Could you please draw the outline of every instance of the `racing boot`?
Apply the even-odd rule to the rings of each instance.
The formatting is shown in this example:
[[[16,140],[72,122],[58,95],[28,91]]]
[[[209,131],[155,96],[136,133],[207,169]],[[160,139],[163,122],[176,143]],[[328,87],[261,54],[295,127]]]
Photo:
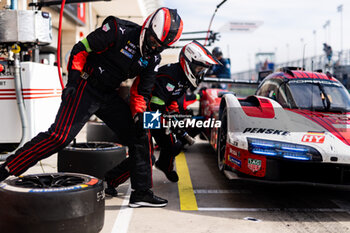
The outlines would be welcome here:
[[[105,181],[107,185],[107,188],[105,185],[106,189],[105,187],[105,194],[108,195],[106,196],[117,197],[118,193],[118,190],[117,192],[116,188],[118,185],[116,186],[112,184],[112,180],[111,180],[106,177],[105,176]]]
[[[107,183],[107,187],[105,189],[105,193],[109,196],[115,197],[119,194],[118,193],[116,189],[119,185],[124,183],[125,181],[129,179],[130,175],[129,171],[131,166],[130,159],[126,158],[128,159],[123,160],[120,164],[108,171],[106,173],[104,177],[105,182]]]
[[[153,192],[149,189],[145,190],[136,190],[131,192],[129,203],[129,207],[133,208],[142,207],[163,207],[167,205],[168,201],[153,194]]]
[[[169,181],[174,182],[178,182],[179,178],[177,172],[173,170],[169,171],[168,169],[162,167],[158,159],[155,163],[155,167],[163,172],[166,176]]]
[[[115,187],[112,186],[108,184],[108,181],[107,183],[107,188],[105,188],[105,193],[107,196],[116,197],[118,196],[118,192]]]
[[[5,162],[4,164],[1,164],[0,167],[0,182],[4,180],[11,175],[8,171],[8,167],[7,169]]]

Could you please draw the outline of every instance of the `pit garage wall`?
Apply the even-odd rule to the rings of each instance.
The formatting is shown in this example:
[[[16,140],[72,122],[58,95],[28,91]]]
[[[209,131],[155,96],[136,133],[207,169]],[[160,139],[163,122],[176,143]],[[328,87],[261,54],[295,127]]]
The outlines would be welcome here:
[[[111,1],[105,1],[86,3],[85,4],[86,22],[84,26],[80,26],[64,15],[62,23],[62,45],[61,43],[62,51],[62,59],[61,63],[63,68],[63,72],[66,72],[67,60],[71,49],[78,41],[84,38],[97,27],[101,26],[102,22],[107,16],[112,15],[135,22],[141,25],[146,16],[162,5],[162,0],[113,0]],[[53,40],[49,48],[45,50],[55,50],[57,47],[57,35],[59,23],[59,12],[47,7],[43,7],[42,11],[50,12],[52,16]],[[24,10],[22,5],[28,5],[22,3],[22,0],[18,0],[18,10]],[[6,0],[0,0],[0,9],[3,9],[6,4]],[[91,6],[91,22],[89,15],[89,6]],[[31,1],[27,1],[28,4]],[[27,9],[31,9],[28,6]],[[101,17],[97,17],[98,14]]]
[[[104,1],[85,3],[86,22],[84,26],[79,26],[64,14],[62,24],[61,56],[62,56],[61,62],[63,70],[63,74],[67,72],[66,68],[71,48],[79,41],[86,37],[87,35],[97,27],[101,26],[102,22],[107,16],[112,15],[135,22],[141,25],[146,17],[156,9],[163,6],[163,0],[113,0],[109,1]],[[51,8],[43,7],[42,10],[51,13],[52,19],[52,27],[53,41],[50,46],[42,49],[42,51],[55,51],[57,47],[57,40],[59,21],[59,12]],[[162,64],[177,62],[178,51],[166,51],[162,53]],[[23,0],[18,0],[18,10],[24,10],[24,6],[31,1],[23,2]],[[6,3],[6,0],[0,0],[0,9],[3,9]],[[89,15],[89,6],[91,6],[91,22]],[[27,7],[28,10],[32,8]]]

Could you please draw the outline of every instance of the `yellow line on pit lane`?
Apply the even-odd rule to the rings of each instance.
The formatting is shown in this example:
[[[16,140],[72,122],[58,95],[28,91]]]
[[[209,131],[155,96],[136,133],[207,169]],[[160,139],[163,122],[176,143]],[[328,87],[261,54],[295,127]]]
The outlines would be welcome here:
[[[192,185],[192,184],[188,168],[185,155],[182,151],[178,156],[174,157],[176,158],[176,167],[179,178],[178,184],[178,188],[180,201],[180,209],[183,211],[196,211],[199,209],[198,208]]]

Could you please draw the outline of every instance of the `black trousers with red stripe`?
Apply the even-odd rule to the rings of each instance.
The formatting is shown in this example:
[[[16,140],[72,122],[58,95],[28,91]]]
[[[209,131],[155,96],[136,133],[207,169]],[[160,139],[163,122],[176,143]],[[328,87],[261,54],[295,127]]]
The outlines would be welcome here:
[[[174,168],[174,162],[175,156],[179,154],[182,148],[181,143],[174,138],[172,134],[166,134],[164,129],[155,129],[151,130],[151,134],[154,138],[160,148],[160,152],[158,160],[160,166],[165,170],[172,171]],[[127,158],[121,163],[116,167],[106,173],[106,179],[109,185],[113,187],[116,187],[121,184],[125,182],[130,176],[130,172],[132,164],[130,158]],[[149,142],[151,142],[151,138],[149,136]]]
[[[158,163],[157,163],[161,168],[170,172],[174,169],[174,162],[175,156],[179,154],[181,150],[181,146],[182,144],[172,135],[174,134],[167,134],[165,133],[165,129],[155,129],[153,130],[152,131],[152,135],[157,143],[160,149],[160,155],[159,153]]]
[[[79,79],[77,82],[69,83],[63,91],[62,98],[62,102],[57,113],[55,121],[46,132],[42,132],[28,142],[14,154],[7,158],[5,165],[9,170],[10,174],[18,176],[34,165],[40,160],[46,158],[67,146],[75,137],[93,114],[94,114],[102,120],[116,133],[122,144],[129,147],[129,164],[132,188],[136,190],[142,190],[152,188],[152,175],[151,171],[152,163],[148,145],[148,136],[144,130],[135,127],[131,114],[129,105],[114,91],[105,93],[97,90],[93,87],[84,79]]]
[[[105,178],[109,185],[113,187],[117,187],[118,185],[123,183],[130,177],[133,164],[133,161],[130,155],[130,150],[129,152],[129,157],[123,160],[122,162],[112,169],[106,172],[105,177]],[[143,135],[147,137],[143,137],[142,135],[142,139],[144,143],[148,144],[144,146],[150,151],[148,151],[148,155],[150,155],[150,162],[151,168],[154,163],[153,148],[151,142],[151,136],[149,131],[148,131]],[[132,175],[131,178],[131,182],[133,182],[132,179]],[[151,171],[152,173],[152,168]]]

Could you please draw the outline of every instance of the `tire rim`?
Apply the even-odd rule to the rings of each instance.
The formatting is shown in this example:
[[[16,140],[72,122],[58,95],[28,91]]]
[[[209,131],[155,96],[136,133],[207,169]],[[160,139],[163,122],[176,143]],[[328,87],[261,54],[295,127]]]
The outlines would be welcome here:
[[[70,147],[81,148],[81,149],[86,148],[104,148],[115,147],[116,145],[117,144],[107,142],[103,143],[105,142],[88,142],[84,143],[78,143],[70,145]]]
[[[84,183],[85,179],[83,177],[73,176],[75,175],[70,175],[64,174],[66,175],[55,174],[57,175],[45,175],[41,176],[37,175],[20,177],[20,178],[15,180],[15,184],[17,187],[26,188],[33,188],[40,189],[55,188],[68,187],[78,185]]]
[[[111,142],[99,142],[95,141],[97,142],[91,142],[75,143],[71,144],[63,149],[66,150],[88,150],[86,151],[95,150],[103,150],[101,151],[113,150],[124,147],[120,144]]]

